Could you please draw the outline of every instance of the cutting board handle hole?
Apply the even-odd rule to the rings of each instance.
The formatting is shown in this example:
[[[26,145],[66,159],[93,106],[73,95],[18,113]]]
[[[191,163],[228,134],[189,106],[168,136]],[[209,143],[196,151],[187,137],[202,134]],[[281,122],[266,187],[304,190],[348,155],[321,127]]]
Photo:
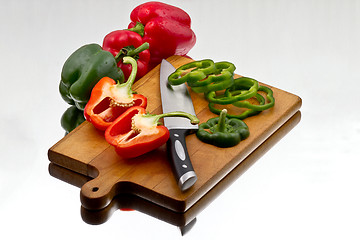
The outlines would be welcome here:
[[[97,187],[93,187],[92,190],[92,192],[96,192],[100,189]]]

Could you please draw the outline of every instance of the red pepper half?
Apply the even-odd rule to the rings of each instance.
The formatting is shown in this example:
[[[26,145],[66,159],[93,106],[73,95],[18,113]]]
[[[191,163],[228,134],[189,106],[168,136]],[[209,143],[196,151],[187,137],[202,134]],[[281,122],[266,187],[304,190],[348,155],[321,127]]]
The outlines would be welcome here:
[[[149,44],[143,41],[142,37],[137,33],[132,31],[126,30],[116,30],[106,35],[103,41],[103,50],[110,51],[118,62],[118,66],[122,69],[126,80],[130,76],[132,67],[128,64],[123,63],[122,59],[126,56],[131,56],[137,60],[138,70],[136,80],[141,78],[143,76],[149,71],[148,67],[150,59]]]
[[[110,125],[105,132],[105,140],[113,146],[118,155],[124,158],[134,158],[153,150],[166,143],[170,135],[168,129],[164,126],[159,126],[159,119],[165,117],[185,117],[190,119],[191,123],[196,124],[200,121],[193,115],[183,112],[174,112],[156,115],[146,114],[145,109],[141,107],[136,106],[129,109],[125,112]]]
[[[174,6],[159,2],[148,2],[138,6],[131,12],[130,16],[131,22],[128,27],[129,29],[138,33],[143,36],[143,41],[149,43],[150,57],[151,55],[150,63],[153,67],[160,63],[162,59],[165,59],[173,55],[186,55],[195,44],[197,38],[191,28],[191,17],[183,10]]]
[[[84,115],[87,121],[91,122],[97,129],[105,131],[111,124],[111,123],[128,109],[133,106],[140,106],[145,109],[147,105],[147,98],[140,94],[133,94],[131,87],[135,79],[137,68],[136,60],[130,57],[124,57],[123,61],[126,64],[130,63],[132,66],[132,71],[127,82],[121,84],[108,77],[103,78],[94,86],[89,100],[84,110]]]

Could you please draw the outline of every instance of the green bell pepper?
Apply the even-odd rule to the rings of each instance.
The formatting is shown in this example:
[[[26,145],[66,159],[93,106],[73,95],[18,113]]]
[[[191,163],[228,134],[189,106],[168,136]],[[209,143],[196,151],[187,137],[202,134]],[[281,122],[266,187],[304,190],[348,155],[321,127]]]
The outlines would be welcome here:
[[[248,126],[241,120],[236,118],[230,119],[226,118],[227,110],[223,109],[219,115],[221,116],[210,119],[205,123],[201,123],[197,132],[196,135],[201,141],[220,147],[224,148],[228,147],[232,147],[240,143],[240,141],[246,139],[250,134]]]
[[[62,70],[59,90],[62,97],[68,104],[75,105],[79,110],[83,110],[90,97],[92,89],[99,80],[104,77],[109,77],[122,83],[124,80],[124,75],[121,69],[117,67],[117,62],[111,53],[102,49],[100,45],[96,44],[89,44],[81,47],[71,54],[64,64]]]
[[[62,128],[66,131],[66,134],[70,132],[76,128],[78,126],[85,121],[85,117],[84,116],[83,111],[79,110],[76,106],[71,106],[64,112],[61,118],[61,124]]]

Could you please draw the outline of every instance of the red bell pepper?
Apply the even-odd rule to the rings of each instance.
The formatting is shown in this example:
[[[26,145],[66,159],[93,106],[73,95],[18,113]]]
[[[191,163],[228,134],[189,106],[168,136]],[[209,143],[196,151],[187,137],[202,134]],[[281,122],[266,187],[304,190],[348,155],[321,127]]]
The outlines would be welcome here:
[[[143,36],[143,41],[150,44],[149,51],[150,49],[150,61],[151,67],[153,67],[160,63],[162,59],[165,59],[173,55],[186,55],[195,44],[197,38],[191,28],[191,17],[183,10],[174,6],[159,2],[148,2],[138,6],[131,12],[130,16],[131,22],[128,27],[130,30],[138,32],[139,34]]]
[[[193,115],[183,112],[173,112],[156,115],[146,114],[144,108],[136,106],[127,110],[110,125],[105,132],[105,140],[113,146],[118,155],[124,158],[134,158],[153,150],[166,143],[170,135],[168,129],[164,126],[158,126],[160,118],[167,117],[185,117],[190,119],[191,123],[196,124],[200,121]]]
[[[131,65],[123,63],[122,59],[126,56],[130,56],[136,59],[138,67],[137,73],[136,80],[141,78],[143,76],[148,72],[148,66],[150,59],[149,44],[143,41],[142,37],[137,33],[132,31],[126,30],[116,30],[106,35],[103,41],[103,50],[110,51],[118,62],[118,66],[122,69],[126,80],[130,76],[131,72]]]
[[[133,94],[131,87],[135,79],[137,68],[136,60],[130,57],[124,57],[123,61],[126,64],[130,63],[132,66],[132,71],[127,82],[121,84],[108,77],[103,78],[94,86],[89,100],[84,110],[84,115],[87,121],[91,122],[97,129],[105,131],[110,126],[113,121],[128,109],[133,106],[140,106],[146,109],[147,103],[147,98],[140,94]]]

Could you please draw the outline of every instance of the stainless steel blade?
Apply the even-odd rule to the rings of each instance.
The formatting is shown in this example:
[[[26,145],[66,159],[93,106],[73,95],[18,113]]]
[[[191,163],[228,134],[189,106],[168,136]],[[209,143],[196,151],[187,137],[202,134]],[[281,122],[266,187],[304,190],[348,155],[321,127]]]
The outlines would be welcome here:
[[[196,116],[191,97],[185,84],[183,84],[176,86],[171,86],[168,82],[168,76],[176,70],[174,66],[163,58],[161,65],[160,72],[160,88],[162,105],[163,113],[171,112],[176,111],[181,111],[189,113]],[[190,123],[189,119],[185,118],[177,117],[168,117],[164,119],[164,125],[169,129],[198,129],[198,125],[194,125]]]
[[[187,150],[185,137],[192,132],[192,130],[198,129],[198,126],[191,124],[189,119],[178,117],[168,117],[164,119],[164,124],[169,130],[170,135],[167,144],[167,148],[169,155],[169,160],[179,187],[183,191],[185,191],[194,185],[197,180],[197,177],[193,167]],[[161,64],[160,73],[160,88],[163,112],[165,113],[169,112],[180,111],[186,112],[195,115],[193,104],[189,93],[185,84],[182,84],[178,86],[171,86],[168,82],[168,76],[176,70],[170,63],[165,60],[163,60]]]

